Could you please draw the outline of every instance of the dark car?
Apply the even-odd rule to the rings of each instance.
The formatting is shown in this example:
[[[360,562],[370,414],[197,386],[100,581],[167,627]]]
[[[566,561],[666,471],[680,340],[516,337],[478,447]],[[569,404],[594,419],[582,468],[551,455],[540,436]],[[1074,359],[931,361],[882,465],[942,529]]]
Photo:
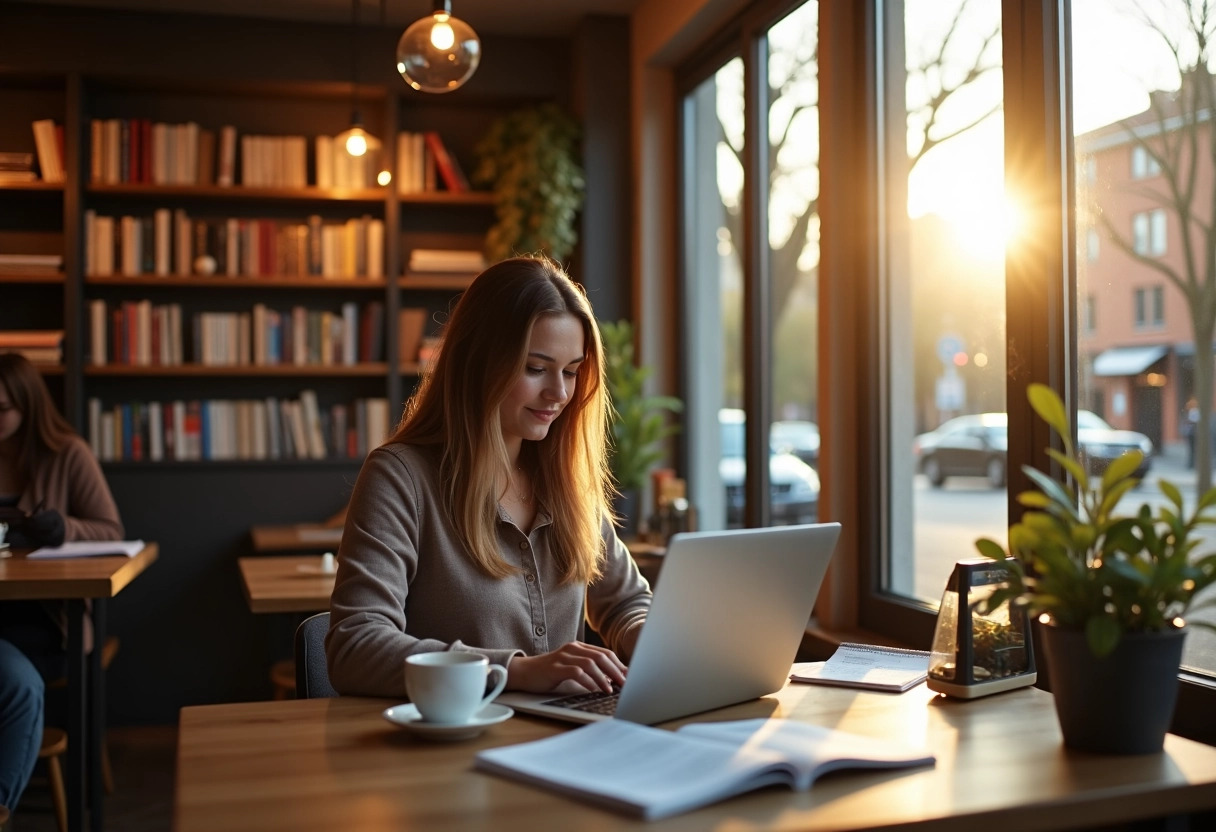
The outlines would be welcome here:
[[[957,417],[949,420],[933,431],[917,436],[914,443],[917,468],[934,487],[941,487],[949,476],[983,476],[993,488],[1003,487],[1006,481],[1007,463],[1007,416],[1003,413],[984,413]]]
[[[769,465],[771,511],[773,522],[789,524],[813,522],[817,519],[817,512],[820,482],[816,471],[793,454],[771,449]],[[722,457],[719,464],[719,474],[726,488],[727,525],[736,528],[743,523],[744,503],[745,452],[744,448],[745,414],[741,409],[724,408],[719,411]]]
[[[917,469],[936,487],[941,487],[949,476],[968,476],[985,477],[993,488],[1005,486],[1007,471],[1007,415],[1003,413],[984,413],[957,417],[946,422],[935,430],[916,437],[914,444]],[[1078,446],[1090,472],[1101,473],[1113,460],[1126,453],[1137,450],[1145,455],[1134,476],[1143,477],[1150,470],[1153,444],[1143,433],[1115,429],[1091,411],[1079,410],[1078,415]]]

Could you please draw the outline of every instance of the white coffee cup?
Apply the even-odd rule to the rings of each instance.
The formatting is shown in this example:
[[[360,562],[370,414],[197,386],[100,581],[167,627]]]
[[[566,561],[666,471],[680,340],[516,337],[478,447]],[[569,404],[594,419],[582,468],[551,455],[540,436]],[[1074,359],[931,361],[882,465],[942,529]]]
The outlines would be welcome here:
[[[405,661],[405,679],[408,696],[426,722],[442,724],[464,724],[504,690],[507,679],[507,669],[499,664],[491,665],[485,656],[468,652],[449,651],[424,653],[408,656]],[[498,678],[491,692],[486,693],[486,677],[497,674]]]

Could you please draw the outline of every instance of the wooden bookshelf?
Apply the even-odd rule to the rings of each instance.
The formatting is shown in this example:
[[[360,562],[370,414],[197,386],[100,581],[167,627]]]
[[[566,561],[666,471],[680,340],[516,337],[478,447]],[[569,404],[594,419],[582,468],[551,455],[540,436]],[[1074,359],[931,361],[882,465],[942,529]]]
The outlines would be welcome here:
[[[6,271],[0,270],[0,284],[64,284],[65,276],[63,272],[28,271]]]
[[[296,188],[274,188],[237,185],[228,186],[208,185],[170,185],[137,183],[103,184],[91,183],[86,188],[86,194],[92,196],[113,196],[131,198],[232,200],[249,201],[279,201],[312,202],[327,201],[357,203],[382,203],[387,199],[388,188],[364,189],[320,188],[316,187]]]
[[[450,274],[429,272],[425,273],[417,272],[409,272],[398,280],[401,289],[426,290],[449,290],[460,291],[466,289],[477,275],[461,273]]]
[[[64,190],[64,183],[52,182],[46,182],[39,180],[27,182],[22,182],[0,181],[0,191],[30,192],[33,193],[57,193],[61,194]]]
[[[261,276],[236,276],[232,277],[195,275],[187,276],[172,275],[162,276],[140,275],[136,276],[90,276],[85,278],[85,284],[92,286],[144,287],[166,288],[174,290],[205,289],[222,289],[226,290],[295,289],[347,291],[373,290],[383,291],[388,283],[384,278],[370,278],[359,276],[332,278],[323,278],[319,276],[303,277],[291,275]]]
[[[404,204],[469,206],[492,206],[494,202],[494,193],[487,191],[469,191],[461,192],[439,191],[424,191],[399,194],[398,199]]]
[[[335,377],[383,377],[388,373],[388,362],[364,362],[351,365],[319,365],[315,364],[299,365],[290,364],[213,366],[194,363],[175,365],[86,365],[83,372],[86,376],[103,377],[148,377],[171,376],[208,377]]]

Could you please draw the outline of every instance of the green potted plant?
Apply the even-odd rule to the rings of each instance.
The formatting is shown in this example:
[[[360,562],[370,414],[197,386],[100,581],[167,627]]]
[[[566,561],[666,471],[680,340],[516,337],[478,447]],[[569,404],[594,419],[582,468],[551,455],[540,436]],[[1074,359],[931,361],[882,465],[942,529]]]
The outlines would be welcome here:
[[[1027,395],[1034,410],[1061,438],[1065,451],[1046,451],[1068,473],[1072,484],[1064,485],[1032,467],[1023,468],[1038,488],[1018,495],[1018,501],[1027,508],[1020,522],[1010,526],[1008,550],[987,537],[976,542],[980,554],[1006,564],[1011,579],[984,604],[989,611],[1005,603],[1022,606],[1041,622],[1042,647],[1065,745],[1084,750],[1121,753],[1159,752],[1172,717],[1185,630],[1184,617],[1198,593],[1216,581],[1216,555],[1196,556],[1198,526],[1216,523],[1216,487],[1201,495],[1189,513],[1179,488],[1162,479],[1158,487],[1170,504],[1154,509],[1146,503],[1129,515],[1116,512],[1117,503],[1139,482],[1133,475],[1143,458],[1137,450],[1116,459],[1100,474],[1091,474],[1071,438],[1067,412],[1057,393],[1045,385],[1031,384]],[[1192,620],[1192,624],[1216,630],[1210,622]],[[1209,599],[1193,609],[1214,605]]]
[[[619,495],[616,508],[621,528],[628,537],[637,532],[638,500],[649,472],[662,458],[661,442],[679,431],[679,426],[668,422],[667,414],[681,412],[683,403],[677,397],[645,394],[644,386],[651,373],[651,368],[637,365],[634,348],[634,328],[628,320],[599,323],[604,348],[607,385],[612,405],[610,437],[610,465]]]
[[[573,249],[577,239],[574,220],[582,206],[585,182],[579,159],[580,126],[556,104],[547,103],[512,112],[496,120],[476,147],[478,162],[473,178],[475,182],[492,185],[495,199],[496,222],[486,236],[486,256],[493,262],[519,254],[544,252],[556,261],[563,261]]]

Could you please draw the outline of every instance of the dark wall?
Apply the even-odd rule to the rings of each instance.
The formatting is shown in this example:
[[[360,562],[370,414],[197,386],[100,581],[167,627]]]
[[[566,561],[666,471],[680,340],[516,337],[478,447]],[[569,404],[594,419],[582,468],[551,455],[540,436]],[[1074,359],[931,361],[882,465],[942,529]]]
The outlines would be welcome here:
[[[161,559],[110,604],[110,631],[122,638],[122,648],[109,673],[109,711],[112,723],[173,722],[184,705],[269,698],[268,668],[273,660],[289,655],[294,617],[250,614],[243,598],[236,558],[251,553],[248,531],[252,525],[319,521],[346,504],[359,464],[347,463],[106,465],[106,472],[130,536],[159,542]],[[5,4],[0,12],[0,86],[6,72],[80,72],[86,76],[123,75],[166,79],[167,90],[186,81],[297,81],[349,83],[352,75],[350,30],[344,27],[220,17],[118,13],[66,8]],[[606,79],[585,57],[573,73],[571,43],[563,39],[483,38],[484,58],[476,74],[463,89],[438,97],[409,91],[391,64],[398,32],[367,26],[359,37],[359,81],[400,91],[398,123],[406,126],[421,118],[457,133],[448,137],[459,152],[469,153],[484,125],[462,116],[461,107],[496,110],[544,100],[585,102],[589,221],[583,224],[581,249],[596,265],[585,269],[577,257],[570,271],[594,281],[592,301],[605,304],[604,317],[618,317],[626,308],[629,224],[620,220],[629,203],[622,194],[628,178],[626,82],[609,96],[575,93],[575,83],[592,91]],[[614,37],[596,46],[595,59],[627,67],[628,49],[619,24],[600,22]],[[206,380],[207,395],[227,396],[223,381]],[[267,379],[268,386],[311,386],[295,380]],[[156,397],[150,380],[133,398]]]
[[[631,236],[631,152],[629,20],[619,17],[589,16],[582,21],[573,41],[572,74],[574,79],[572,108],[584,128],[583,151],[586,174],[586,198],[580,221],[579,271],[575,276],[584,284],[599,319],[614,320],[629,316],[632,262]]]

